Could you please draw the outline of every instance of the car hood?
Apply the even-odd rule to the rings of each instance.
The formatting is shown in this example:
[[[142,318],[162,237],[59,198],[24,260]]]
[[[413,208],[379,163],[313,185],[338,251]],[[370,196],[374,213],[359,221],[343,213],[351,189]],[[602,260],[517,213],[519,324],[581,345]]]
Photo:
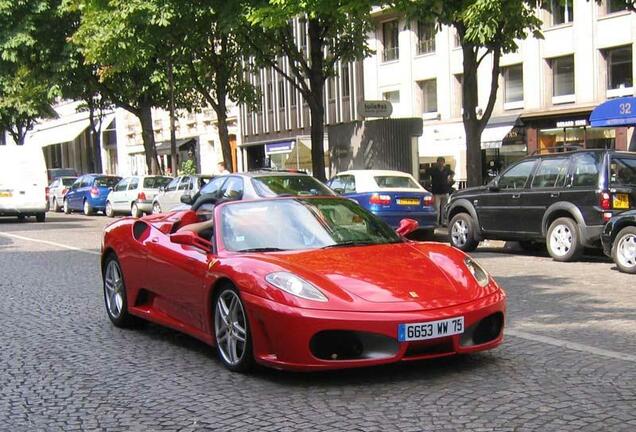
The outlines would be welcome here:
[[[407,310],[444,308],[470,302],[487,294],[474,280],[463,263],[463,254],[444,245],[428,247],[424,244],[404,243],[399,244],[335,248],[296,253],[276,254],[269,254],[267,260],[299,275],[326,292],[338,297],[341,290],[349,294],[353,299],[358,298],[364,302],[389,305],[399,303],[410,304]]]

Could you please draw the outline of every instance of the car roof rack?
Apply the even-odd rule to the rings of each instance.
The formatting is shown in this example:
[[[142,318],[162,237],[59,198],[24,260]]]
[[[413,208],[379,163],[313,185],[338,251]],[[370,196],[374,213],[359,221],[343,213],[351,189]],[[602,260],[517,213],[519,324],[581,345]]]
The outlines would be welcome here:
[[[549,154],[565,152],[587,150],[580,145],[574,144],[563,144],[547,148],[541,149],[541,151],[548,151],[540,153],[539,148],[531,153],[531,156],[545,154]]]

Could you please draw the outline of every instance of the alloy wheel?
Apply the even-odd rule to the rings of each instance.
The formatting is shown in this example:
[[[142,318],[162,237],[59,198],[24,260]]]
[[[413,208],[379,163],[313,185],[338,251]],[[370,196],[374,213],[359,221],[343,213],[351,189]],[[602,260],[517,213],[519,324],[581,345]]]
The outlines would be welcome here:
[[[627,234],[622,237],[619,241],[617,248],[616,258],[623,267],[629,268],[636,267],[636,234]]]
[[[121,273],[121,270],[118,264],[115,260],[111,260],[108,264],[105,272],[104,283],[105,296],[108,313],[115,319],[119,318],[122,312],[124,300],[123,295],[124,295],[123,280]]]
[[[468,228],[467,224],[464,220],[458,219],[453,225],[451,229],[451,234],[452,240],[454,245],[461,247],[467,243],[468,237]]]
[[[225,362],[232,366],[238,365],[242,360],[246,352],[247,342],[247,321],[241,300],[235,291],[229,289],[222,292],[216,302],[215,320],[215,328],[216,340],[219,351]]]
[[[161,213],[161,208],[159,204],[157,203],[156,202],[153,206],[153,214],[157,214]]]
[[[552,230],[550,238],[550,246],[554,254],[558,256],[565,256],[569,252],[572,247],[573,235],[569,227],[563,224],[558,225]]]

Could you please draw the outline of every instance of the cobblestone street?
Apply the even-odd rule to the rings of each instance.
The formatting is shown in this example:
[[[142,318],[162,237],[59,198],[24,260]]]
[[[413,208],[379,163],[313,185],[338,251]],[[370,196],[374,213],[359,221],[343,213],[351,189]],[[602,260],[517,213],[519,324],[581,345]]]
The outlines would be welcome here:
[[[98,253],[102,229],[110,218],[50,214],[45,224],[0,220],[0,431],[70,431],[74,430],[145,431],[249,430],[254,431],[334,430],[359,431],[566,431],[635,431],[636,423],[636,277],[619,273],[611,261],[597,254],[576,263],[556,263],[544,254],[525,255],[493,242],[482,246],[474,255],[509,294],[506,339],[501,347],[483,354],[419,362],[406,362],[386,367],[324,373],[302,374],[261,369],[247,376],[226,371],[212,348],[188,336],[150,324],[129,331],[113,328],[104,311]]]

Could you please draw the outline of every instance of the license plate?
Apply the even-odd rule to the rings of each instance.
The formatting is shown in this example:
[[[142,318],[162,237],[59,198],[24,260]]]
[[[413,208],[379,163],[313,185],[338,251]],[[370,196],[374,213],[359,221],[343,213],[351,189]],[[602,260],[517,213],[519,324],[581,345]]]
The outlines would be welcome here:
[[[0,197],[12,197],[12,193],[8,191],[0,191]]]
[[[629,197],[627,194],[619,193],[613,196],[613,208],[618,209],[628,209],[629,207]]]
[[[420,200],[418,199],[409,199],[403,198],[401,199],[397,199],[397,204],[400,205],[418,205],[420,204]]]
[[[414,341],[432,339],[464,333],[464,316],[429,322],[401,324],[398,325],[398,339],[400,342],[409,341]]]

